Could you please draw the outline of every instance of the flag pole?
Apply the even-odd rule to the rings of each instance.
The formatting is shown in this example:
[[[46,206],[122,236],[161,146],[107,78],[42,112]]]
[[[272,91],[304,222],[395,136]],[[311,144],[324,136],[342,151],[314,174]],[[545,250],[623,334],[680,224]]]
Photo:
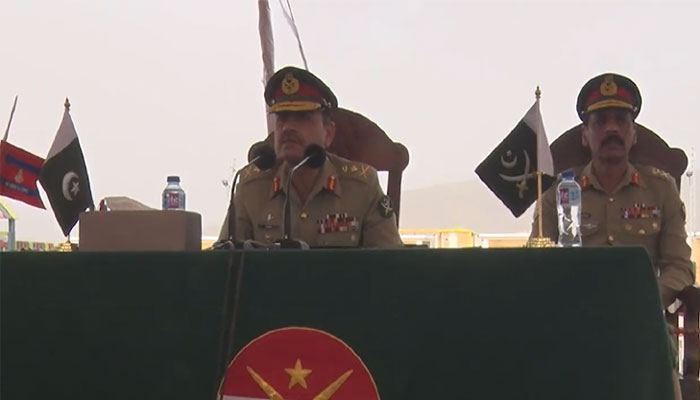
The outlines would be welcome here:
[[[542,238],[543,236],[542,210],[542,173],[539,169],[537,172],[537,176],[538,206],[538,237]]]
[[[542,199],[542,171],[538,162],[538,168],[536,172],[537,184],[537,219],[538,229],[536,237],[531,237],[527,244],[527,247],[543,248],[548,247],[554,247],[554,244],[549,237],[544,237],[543,232]],[[541,95],[541,90],[538,84],[535,92],[536,102],[539,102]]]
[[[258,23],[263,65],[263,88],[274,73],[274,40],[269,2],[268,0],[258,0],[259,19]],[[273,131],[275,123],[275,115],[269,112],[269,107],[265,106],[267,127],[266,137]]]
[[[541,238],[543,237],[542,211],[542,172],[538,164],[537,175],[537,190],[538,224],[538,237]],[[539,85],[538,85],[535,92],[536,101],[539,101],[541,96],[541,91]]]
[[[58,247],[57,251],[62,252],[72,252],[74,248],[73,249],[73,245],[70,240],[70,232],[66,237],[66,241],[60,245]]]
[[[17,94],[14,99],[13,107],[12,107],[10,115],[4,135],[3,140],[3,141],[7,141],[9,134],[10,127],[12,122],[15,111],[18,98]]]

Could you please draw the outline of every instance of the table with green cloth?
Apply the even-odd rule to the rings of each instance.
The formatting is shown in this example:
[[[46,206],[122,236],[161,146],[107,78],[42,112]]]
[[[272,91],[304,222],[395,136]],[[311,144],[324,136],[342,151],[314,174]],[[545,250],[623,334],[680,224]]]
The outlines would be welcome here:
[[[0,399],[214,399],[226,366],[230,358],[263,333],[286,327],[307,327],[323,331],[345,342],[365,364],[382,399],[631,399],[672,399],[670,350],[654,272],[645,249],[634,247],[609,248],[535,249],[467,249],[219,251],[179,253],[0,253]],[[310,380],[321,368],[305,365],[311,372]],[[345,398],[340,387],[333,400]],[[294,390],[303,390],[297,381]],[[261,390],[259,398],[269,398]]]

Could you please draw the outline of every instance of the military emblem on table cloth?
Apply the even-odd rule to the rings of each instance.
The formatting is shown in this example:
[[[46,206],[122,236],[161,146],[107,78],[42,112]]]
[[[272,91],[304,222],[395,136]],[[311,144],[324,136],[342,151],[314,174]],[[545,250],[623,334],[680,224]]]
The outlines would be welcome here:
[[[343,232],[358,231],[359,229],[360,223],[357,217],[350,216],[346,213],[337,213],[333,214],[327,214],[324,218],[317,220],[317,233],[323,234],[337,232]]]
[[[380,213],[384,218],[388,218],[392,216],[394,212],[392,204],[390,198],[385,195],[380,198],[380,199],[378,203],[378,208]]]
[[[334,400],[380,400],[374,380],[359,356],[343,341],[326,332],[309,328],[289,327],[268,332],[251,341],[236,355],[230,364],[220,387],[220,393],[228,400],[281,400],[285,399]]]

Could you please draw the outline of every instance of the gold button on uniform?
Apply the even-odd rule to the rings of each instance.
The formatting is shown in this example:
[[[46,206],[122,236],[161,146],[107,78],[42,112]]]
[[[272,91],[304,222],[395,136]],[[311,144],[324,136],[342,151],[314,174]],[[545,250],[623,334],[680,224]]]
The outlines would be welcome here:
[[[610,197],[609,200],[609,202],[612,202],[610,203],[614,202],[614,198],[612,197]]]
[[[300,214],[300,218],[303,220],[305,220],[308,216],[306,212],[303,212]]]
[[[614,243],[614,237],[613,235],[609,235],[608,238],[608,242],[612,243],[613,241]]]

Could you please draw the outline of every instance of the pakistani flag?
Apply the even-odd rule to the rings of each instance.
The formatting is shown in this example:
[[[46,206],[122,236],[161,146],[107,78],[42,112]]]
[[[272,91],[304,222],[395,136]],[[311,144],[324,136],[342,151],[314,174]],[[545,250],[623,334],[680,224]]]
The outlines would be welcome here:
[[[78,221],[80,213],[89,207],[94,208],[94,204],[91,192],[86,165],[73,122],[69,113],[69,104],[67,99],[63,117],[57,133],[41,170],[39,180],[47,195],[57,220],[63,232],[67,236]]]
[[[489,188],[511,211],[516,218],[522,215],[537,198],[537,180],[536,174],[538,170],[543,172],[542,181],[542,191],[547,190],[554,180],[553,175],[553,163],[542,120],[538,98],[523,118],[511,132],[489,155],[475,170],[481,179]]]

